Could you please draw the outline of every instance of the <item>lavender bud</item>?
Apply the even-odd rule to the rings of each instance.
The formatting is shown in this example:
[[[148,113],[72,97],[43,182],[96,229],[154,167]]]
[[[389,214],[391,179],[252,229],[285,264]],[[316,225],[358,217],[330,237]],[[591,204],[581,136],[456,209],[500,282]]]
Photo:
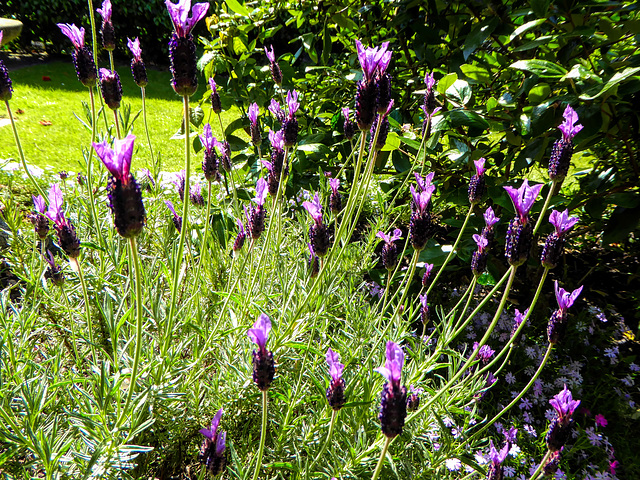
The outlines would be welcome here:
[[[266,213],[264,208],[261,204],[257,206],[251,206],[250,213],[248,218],[247,227],[252,239],[257,240],[265,230],[265,221]]]
[[[412,393],[408,396],[407,401],[407,410],[408,412],[412,412],[418,410],[420,403],[420,398],[418,394],[416,393]]]
[[[246,236],[246,234],[243,227],[241,223],[239,223],[240,231],[239,229],[238,235],[237,235],[232,248],[234,252],[241,250],[244,244]]]
[[[382,251],[381,255],[383,264],[386,269],[390,271],[394,269],[397,265],[398,261],[398,249],[395,242],[385,242]]]
[[[566,141],[563,139],[558,139],[553,145],[548,168],[549,176],[551,180],[559,181],[565,178],[568,172],[574,148],[571,141]]]
[[[311,226],[309,230],[309,234],[310,242],[316,255],[322,257],[327,253],[330,246],[330,241],[328,231],[326,225],[319,223],[314,222]]]
[[[381,395],[381,403],[380,412],[378,417],[381,423],[381,430],[385,436],[392,438],[402,433],[402,431],[407,413],[407,391],[406,387],[402,386],[395,382],[385,382]]]
[[[474,174],[470,180],[468,191],[469,200],[472,205],[480,203],[481,199],[484,194],[486,189],[484,175],[478,175]]]
[[[356,121],[360,130],[364,132],[370,129],[375,117],[376,110],[377,92],[375,87],[375,83],[371,82],[360,81],[357,86],[356,98],[355,101]]]
[[[115,50],[115,30],[111,21],[107,22],[103,22],[101,30],[102,43],[104,50],[111,51]]]
[[[128,176],[128,180],[125,184],[119,179],[111,175],[107,185],[107,196],[112,213],[115,227],[119,234],[125,238],[133,238],[140,234],[144,226],[146,218],[146,214],[142,199],[141,188],[133,176],[130,172]]]
[[[386,115],[382,116],[382,121],[381,121],[377,140],[375,145],[372,144],[374,140],[378,122],[380,121],[381,115],[377,115],[372,125],[370,130],[370,134],[371,140],[370,149],[380,151],[384,147],[389,131],[389,123],[388,119]]]
[[[549,344],[555,344],[559,342],[562,338],[566,330],[566,314],[560,310],[556,310],[552,315],[548,323],[547,332]]]
[[[120,103],[122,98],[122,89],[118,73],[116,72],[101,68],[100,71],[100,86],[103,98],[105,102],[110,109],[115,110],[120,107]]]
[[[230,172],[232,168],[231,159],[231,148],[229,143],[226,140],[223,144],[223,150],[220,164],[223,170],[227,172]]]
[[[275,365],[272,352],[260,349],[258,351],[254,350],[252,355],[253,373],[253,380],[261,391],[266,391],[270,386],[273,380],[275,373]]]
[[[282,72],[277,62],[270,62],[270,69],[271,75],[273,80],[276,85],[280,86],[282,85],[283,77]]]
[[[214,148],[209,151],[205,148],[204,151],[204,160],[202,163],[202,167],[204,175],[206,180],[210,182],[220,180],[220,177],[218,167],[218,156]]]
[[[73,62],[75,67],[78,79],[84,86],[91,87],[96,85],[97,77],[97,68],[91,50],[86,46],[77,49],[72,54]]]
[[[432,229],[432,224],[431,215],[427,212],[416,212],[418,211],[412,213],[409,227],[411,244],[413,248],[419,251],[425,247]]]
[[[564,250],[565,242],[564,236],[558,234],[554,231],[546,239],[541,256],[541,262],[543,266],[552,269],[556,267],[560,260]]]
[[[355,135],[355,123],[349,119],[347,117],[344,122],[343,129],[345,137],[349,140],[351,140]]]
[[[574,421],[572,418],[564,421],[556,417],[551,423],[545,439],[548,449],[552,452],[556,452],[560,451],[570,437]]]
[[[475,251],[472,256],[471,267],[472,272],[476,276],[481,275],[485,271],[487,263],[488,255],[485,251]]]
[[[29,215],[29,219],[34,226],[35,232],[41,241],[45,240],[48,234],[49,230],[49,219],[45,216],[39,213],[34,213]]]
[[[192,34],[181,37],[174,32],[169,43],[170,64],[170,68],[172,75],[172,87],[177,94],[183,96],[191,96],[196,92],[198,84],[197,79],[196,49]]]
[[[221,100],[218,92],[216,91],[211,93],[211,103],[212,111],[217,114],[221,113],[222,109]]]
[[[145,87],[148,83],[148,79],[145,65],[142,60],[138,60],[134,58],[131,62],[131,69],[132,75],[136,84],[141,88]]]
[[[86,181],[86,177],[80,172],[78,172],[77,177],[77,181],[80,186],[84,186]]]
[[[51,262],[45,273],[45,278],[50,279],[53,285],[59,287],[63,286],[65,281],[65,277],[61,267],[53,262],[52,264]]]
[[[530,221],[523,224],[519,218],[515,218],[510,221],[506,236],[505,254],[510,265],[515,266],[519,266],[526,262],[531,248],[533,233],[533,227]]]
[[[334,194],[334,192],[330,193],[329,204],[331,212],[335,215],[339,213],[342,209],[342,200],[341,195],[337,190]]]

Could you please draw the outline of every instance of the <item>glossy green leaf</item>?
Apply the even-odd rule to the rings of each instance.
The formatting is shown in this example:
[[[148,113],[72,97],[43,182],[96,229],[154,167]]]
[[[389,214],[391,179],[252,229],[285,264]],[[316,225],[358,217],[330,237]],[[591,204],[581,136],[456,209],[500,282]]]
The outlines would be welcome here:
[[[472,91],[467,81],[458,79],[446,90],[446,95],[454,98],[458,102],[463,105],[466,105],[471,99],[472,95]]]
[[[581,95],[579,98],[582,100],[593,100],[603,95],[617,85],[640,72],[640,67],[629,67],[622,71],[623,72],[618,72],[601,88],[599,92],[592,96],[586,95]]]
[[[510,36],[507,44],[517,37],[542,24],[546,21],[546,18],[539,18],[541,19],[534,20],[526,23],[518,27]]]
[[[534,59],[532,60],[521,60],[514,63],[509,67],[519,70],[527,71],[543,78],[548,78],[561,77],[567,73],[567,70],[555,63],[544,60]]]
[[[449,73],[439,80],[436,87],[436,91],[443,95],[447,90],[458,78],[457,73]]]
[[[250,17],[250,14],[246,7],[237,0],[225,0],[225,2],[228,8],[229,9],[234,12],[244,16],[246,17]]]
[[[477,83],[485,84],[489,84],[491,81],[491,74],[487,69],[474,65],[465,64],[460,66],[460,68],[466,77],[473,80]]]
[[[529,3],[535,14],[538,18],[546,17],[548,8],[550,4],[550,0],[530,0]]]
[[[499,17],[491,17],[475,25],[471,32],[466,37],[464,42],[463,53],[464,60],[466,61],[469,57],[493,32],[500,22]]]

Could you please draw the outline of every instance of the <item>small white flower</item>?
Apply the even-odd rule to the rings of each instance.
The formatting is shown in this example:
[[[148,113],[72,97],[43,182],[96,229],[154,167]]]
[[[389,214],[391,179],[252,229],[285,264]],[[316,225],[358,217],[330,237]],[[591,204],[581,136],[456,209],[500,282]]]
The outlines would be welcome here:
[[[462,464],[460,460],[456,458],[453,458],[445,460],[445,464],[449,471],[457,471],[461,469]]]

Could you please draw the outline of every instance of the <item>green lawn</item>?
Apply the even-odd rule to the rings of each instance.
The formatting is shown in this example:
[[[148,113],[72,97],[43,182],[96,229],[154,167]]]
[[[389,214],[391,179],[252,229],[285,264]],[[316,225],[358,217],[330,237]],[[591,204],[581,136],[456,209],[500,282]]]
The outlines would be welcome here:
[[[75,117],[86,119],[82,102],[89,103],[89,92],[78,80],[70,57],[68,62],[59,61],[10,71],[14,89],[10,105],[18,126],[18,130],[27,162],[53,172],[64,170],[79,172],[82,159],[82,149],[89,146],[92,134]],[[177,170],[183,164],[184,151],[183,141],[170,139],[181,126],[182,101],[171,88],[169,72],[148,69],[149,84],[146,89],[148,121],[154,152],[160,152],[163,160],[163,170]],[[133,81],[128,64],[115,66],[121,78],[123,90],[123,104],[130,104],[133,117],[142,107],[140,89]],[[137,137],[137,152],[134,158],[134,170],[151,165],[151,159],[141,114],[134,125],[133,132]],[[8,161],[19,161],[18,151],[15,145],[11,125],[0,126],[0,166]],[[200,77],[198,92],[191,97],[191,107],[197,105],[206,88],[205,82]],[[237,113],[231,111],[222,113],[224,126],[237,117]],[[221,136],[219,124],[212,117],[211,122],[214,136]],[[210,108],[204,101],[205,121],[209,118]],[[102,117],[98,123],[99,132],[105,132],[104,121]],[[0,118],[9,118],[4,105],[0,113]],[[107,120],[113,124],[113,113],[107,109]],[[49,126],[41,125],[41,121],[52,122]],[[42,77],[49,77],[51,81],[45,81]],[[98,108],[100,104],[96,97]]]

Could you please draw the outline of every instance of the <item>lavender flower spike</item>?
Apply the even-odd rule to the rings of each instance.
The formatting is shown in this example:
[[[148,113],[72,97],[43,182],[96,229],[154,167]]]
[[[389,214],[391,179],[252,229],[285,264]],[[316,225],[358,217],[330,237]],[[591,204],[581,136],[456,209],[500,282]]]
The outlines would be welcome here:
[[[402,238],[402,231],[398,228],[394,229],[393,234],[387,235],[382,231],[380,231],[375,235],[379,238],[383,240],[387,243],[392,243]]]
[[[119,108],[123,93],[119,76],[117,72],[104,68],[100,68],[99,72],[101,92],[105,103],[110,109],[115,110]]]
[[[34,230],[42,242],[46,239],[49,229],[49,220],[45,214],[47,209],[45,199],[40,195],[36,196],[32,196],[33,200],[35,212],[28,217],[34,226]]]
[[[530,187],[526,178],[520,188],[516,189],[513,187],[507,186],[503,187],[509,195],[514,205],[517,214],[520,218],[520,220],[524,225],[528,220],[528,215],[544,184],[540,184]]]
[[[139,87],[144,88],[148,83],[148,79],[146,71],[146,68],[141,56],[142,52],[139,39],[132,40],[128,38],[127,41],[127,45],[133,56],[131,63],[131,71],[135,82]]]
[[[253,372],[253,380],[261,391],[266,391],[272,382],[275,372],[275,366],[272,353],[266,349],[266,343],[268,339],[268,335],[271,329],[271,323],[269,317],[263,313],[254,324],[252,328],[247,331],[247,334],[250,338],[258,347],[258,351],[254,350],[252,354]]]
[[[548,170],[550,179],[557,183],[561,183],[566,176],[570,166],[572,154],[574,149],[572,139],[584,126],[575,124],[578,120],[577,114],[568,104],[563,114],[565,121],[558,127],[562,133],[562,138],[555,141],[552,148]]]
[[[167,200],[165,204],[172,214],[172,221],[175,227],[178,232],[181,232],[182,222],[182,217],[177,214],[171,201]]]
[[[240,220],[238,218],[237,222],[238,226],[238,235],[237,235],[232,248],[233,251],[236,252],[242,249],[243,246],[245,241],[246,235],[245,231],[244,226]]]
[[[127,38],[127,45],[133,56],[135,61],[142,61],[142,60],[141,56],[142,52],[139,39],[140,38],[136,37],[135,40],[130,40],[132,39]]]
[[[317,192],[313,198],[312,202],[307,201],[303,202],[303,207],[305,208],[316,224],[322,224],[322,203],[321,205]]]
[[[281,86],[283,79],[281,69],[276,61],[274,49],[272,44],[270,51],[266,46],[264,47],[265,53],[270,63],[270,69],[272,76],[272,78],[277,85]]]
[[[541,256],[541,262],[544,267],[549,268],[554,268],[559,263],[564,250],[566,240],[564,234],[573,228],[574,225],[579,221],[579,217],[569,217],[567,209],[561,213],[553,209],[549,220],[555,229],[546,239]]]
[[[569,231],[579,221],[579,217],[569,217],[568,209],[561,213],[556,210],[552,211],[549,221],[555,228],[557,235],[559,236]]]
[[[279,102],[275,99],[271,99],[270,105],[269,105],[268,109],[272,114],[279,122],[283,122],[285,118],[285,114]]]
[[[424,294],[419,296],[420,304],[421,304],[420,313],[421,320],[424,326],[428,325],[429,320],[428,297],[426,293]]]
[[[571,393],[565,385],[563,390],[551,399],[549,402],[555,410],[557,416],[551,423],[545,439],[548,447],[551,452],[556,452],[561,450],[570,436],[573,423],[572,416],[576,409],[580,405],[580,400],[574,400]]]
[[[384,241],[385,245],[383,247],[381,255],[383,264],[388,271],[392,270],[397,266],[398,260],[398,249],[395,243],[398,240],[402,239],[402,231],[399,229],[395,229],[392,235],[386,235],[384,232],[380,231],[375,235]]]
[[[490,440],[489,458],[491,462],[489,466],[486,479],[489,480],[502,480],[503,476],[503,469],[502,464],[505,460],[509,452],[510,448],[509,442],[506,442],[502,449],[498,451],[493,444],[492,440]]]
[[[387,380],[384,385],[381,394],[381,403],[379,415],[378,417],[381,423],[381,430],[386,437],[392,438],[402,433],[407,411],[407,391],[406,387],[400,385],[402,368],[404,363],[404,353],[400,347],[393,342],[389,341],[386,347],[386,362],[384,367],[380,367],[375,370],[382,374]]]
[[[391,51],[387,51],[390,42],[383,42],[380,47],[372,47],[364,48],[362,44],[359,40],[356,40],[356,47],[359,61],[362,68],[366,83],[372,80],[376,74],[380,75],[384,74],[389,64],[391,57]]]
[[[284,142],[285,147],[292,147],[297,142],[298,132],[298,122],[295,115],[300,105],[298,101],[298,94],[295,90],[287,92],[286,102],[287,100],[288,113],[287,117],[283,120],[282,127]]]
[[[80,49],[84,47],[84,41],[85,29],[82,27],[78,28],[75,24],[67,24],[59,23],[57,25],[65,36],[69,38],[76,49]]]
[[[572,393],[567,388],[565,384],[563,390],[552,398],[549,402],[556,411],[557,415],[561,420],[565,420],[567,417],[571,417],[581,402],[578,400],[573,400]]]
[[[485,221],[486,226],[490,228],[494,226],[500,219],[496,217],[494,212],[492,208],[488,207],[484,214],[483,214]]]
[[[223,471],[226,461],[224,455],[224,451],[226,447],[226,432],[218,432],[220,421],[224,410],[221,408],[214,417],[209,428],[201,429],[199,431],[205,438],[201,447],[199,457],[199,461],[205,465],[209,473],[213,476],[219,475]]]
[[[252,142],[255,146],[260,145],[262,138],[261,133],[258,126],[258,121],[259,109],[258,105],[254,101],[249,107],[247,114],[250,121],[250,134]]]
[[[315,222],[309,227],[309,234],[310,242],[316,255],[323,257],[328,251],[330,244],[329,236],[326,225],[323,224],[322,211],[322,205],[316,192],[312,202],[304,201],[303,206]]]
[[[326,392],[327,401],[333,410],[339,410],[344,405],[345,401],[344,393],[345,387],[345,383],[342,374],[345,366],[339,362],[340,359],[338,354],[329,348],[326,354],[326,360],[329,367],[329,373],[331,377],[330,385]]]
[[[85,28],[79,28],[72,24],[63,24],[61,23],[56,25],[61,29],[62,33],[70,39],[75,48],[72,56],[78,79],[83,85],[89,88],[95,86],[97,78],[97,71],[93,55],[90,49],[85,46],[84,39]]]
[[[103,0],[102,7],[96,10],[102,17],[102,23],[101,32],[103,47],[107,50],[112,52],[115,48],[115,32],[112,21],[112,9],[111,0]]]
[[[252,200],[259,206],[263,206],[267,195],[267,182],[261,177],[256,184],[256,196]]]
[[[568,104],[563,114],[564,122],[558,127],[561,131],[563,135],[563,139],[566,143],[571,142],[574,136],[583,129],[583,125],[575,125],[579,120],[578,115],[573,108]]]
[[[77,237],[75,229],[71,221],[65,218],[62,208],[63,198],[62,192],[57,184],[53,184],[48,192],[49,206],[46,215],[50,220],[54,222],[54,227],[57,234],[60,246],[70,258],[77,258],[80,253],[80,242]]]
[[[191,0],[178,0],[177,4],[172,3],[170,0],[166,0],[165,3],[175,29],[176,34],[180,37],[185,37],[189,35],[191,31],[200,20],[205,17],[209,7],[209,3],[197,3],[191,7]],[[192,16],[188,17],[191,12]]]
[[[11,99],[13,90],[12,83],[8,70],[2,60],[0,60],[0,101],[7,101]],[[2,44],[3,33],[0,29],[0,47]]]
[[[556,279],[555,284],[555,293],[558,305],[561,312],[565,313],[574,303],[580,294],[583,289],[583,286],[581,286],[572,292],[570,293],[566,291],[558,286],[558,282]]]
[[[555,293],[559,308],[554,312],[549,320],[547,329],[548,341],[552,344],[558,343],[564,334],[566,328],[567,312],[581,293],[583,286],[582,286],[570,293],[559,287],[557,280],[555,283]]]

